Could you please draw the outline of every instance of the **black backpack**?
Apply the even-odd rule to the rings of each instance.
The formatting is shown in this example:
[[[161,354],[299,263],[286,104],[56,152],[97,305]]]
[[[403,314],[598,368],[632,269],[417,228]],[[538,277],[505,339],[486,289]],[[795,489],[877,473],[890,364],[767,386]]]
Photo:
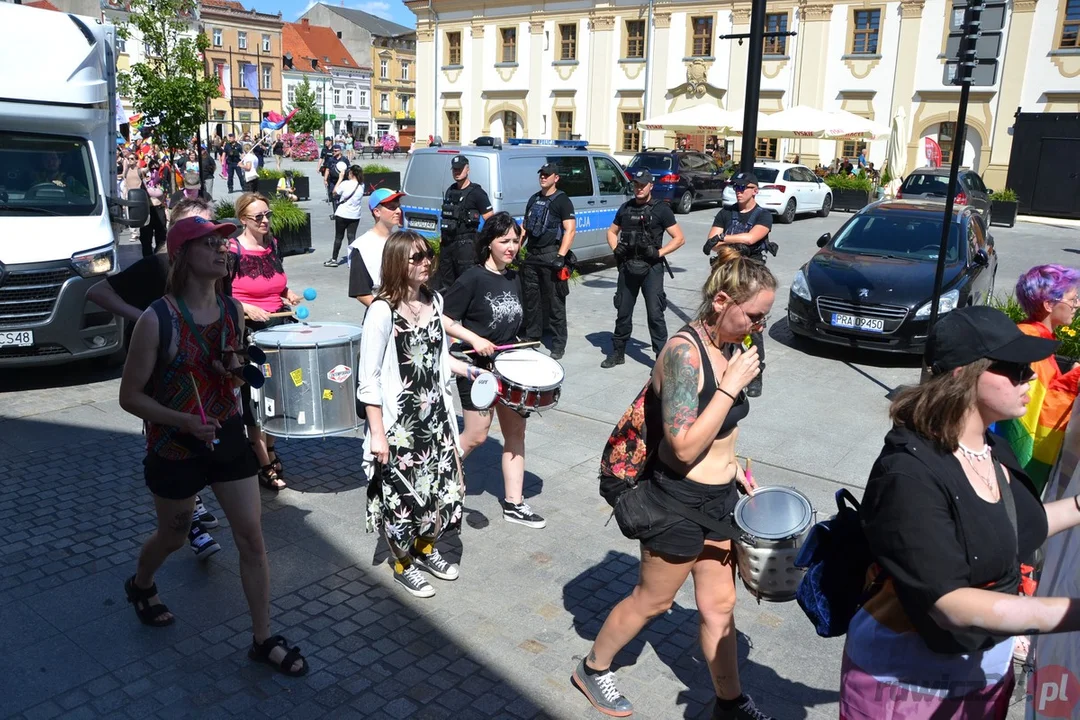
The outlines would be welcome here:
[[[836,492],[838,513],[828,520],[818,522],[811,530],[795,561],[796,568],[805,568],[806,572],[797,589],[796,600],[821,637],[835,637],[845,635],[851,620],[862,605],[880,589],[887,577],[884,570],[879,570],[873,582],[867,587],[866,579],[868,569],[874,561],[859,516],[860,504],[846,488]]]

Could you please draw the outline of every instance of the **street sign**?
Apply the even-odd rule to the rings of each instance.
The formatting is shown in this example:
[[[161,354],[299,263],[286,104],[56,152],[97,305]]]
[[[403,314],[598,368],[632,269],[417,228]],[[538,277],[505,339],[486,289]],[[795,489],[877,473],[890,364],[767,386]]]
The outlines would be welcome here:
[[[1006,13],[1006,2],[986,2],[980,18],[980,30],[985,33],[996,32],[1004,29]],[[949,27],[950,33],[960,33],[962,29],[965,11],[969,3],[960,0],[954,0],[949,17]]]
[[[981,34],[975,41],[975,48],[976,56],[981,59],[998,59],[1002,46],[1002,32]],[[951,60],[957,60],[961,34],[957,33],[949,35],[946,44],[945,57]]]
[[[993,59],[987,60],[979,59],[972,69],[971,82],[972,87],[989,87],[996,85],[998,72],[998,61]],[[951,86],[957,84],[955,80],[959,61],[950,60],[945,63],[943,77],[943,84]]]

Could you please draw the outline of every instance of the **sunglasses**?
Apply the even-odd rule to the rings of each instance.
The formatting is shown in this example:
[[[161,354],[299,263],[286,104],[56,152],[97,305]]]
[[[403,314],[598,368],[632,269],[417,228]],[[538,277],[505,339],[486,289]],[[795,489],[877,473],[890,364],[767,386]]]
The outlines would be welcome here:
[[[538,175],[542,178],[546,178],[550,177],[554,174],[552,173],[544,173],[542,172]]]
[[[741,304],[739,307],[751,323],[750,328],[752,330],[763,330],[766,326],[769,319],[769,315],[764,313],[760,314],[751,314],[742,309]]]
[[[743,192],[750,188],[756,189],[757,186],[749,185],[733,185],[734,190],[738,193]]]
[[[1030,364],[1005,362],[999,361],[992,364],[988,371],[995,374],[1006,378],[1011,382],[1013,386],[1018,386],[1029,382],[1035,377],[1035,373]]]
[[[273,211],[266,211],[266,212],[250,215],[249,214],[248,218],[260,223],[263,222],[264,219],[268,221],[273,217]]]
[[[435,251],[429,247],[426,251],[418,251],[412,254],[409,258],[411,264],[421,264],[424,260],[433,261],[436,255]]]
[[[202,239],[203,244],[208,248],[212,250],[219,250],[226,247],[228,244],[228,239],[217,235],[211,235]]]
[[[387,209],[393,211],[400,209],[400,202],[396,200],[382,203],[375,207]]]

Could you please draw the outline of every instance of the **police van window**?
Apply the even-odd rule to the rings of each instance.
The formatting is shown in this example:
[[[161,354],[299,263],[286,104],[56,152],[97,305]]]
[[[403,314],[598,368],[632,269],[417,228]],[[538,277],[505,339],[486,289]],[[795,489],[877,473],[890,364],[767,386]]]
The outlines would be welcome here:
[[[538,179],[538,169],[546,162],[545,158],[539,155],[525,155],[515,157],[504,152],[500,168],[500,189],[504,205],[499,207],[506,210],[505,203],[524,202],[540,189]],[[558,186],[562,189],[562,180]]]
[[[610,159],[594,155],[592,159],[600,194],[620,195],[624,194],[626,182],[624,173]]]
[[[592,196],[594,192],[593,187],[592,175],[588,156],[583,154],[576,156],[548,157],[546,161],[556,163],[559,168],[560,181],[558,187],[570,197],[581,197]]]

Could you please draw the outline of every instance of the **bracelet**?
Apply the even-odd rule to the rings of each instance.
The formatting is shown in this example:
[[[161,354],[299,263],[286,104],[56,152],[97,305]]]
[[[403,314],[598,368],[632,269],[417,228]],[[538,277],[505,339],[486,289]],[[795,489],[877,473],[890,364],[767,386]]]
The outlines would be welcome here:
[[[730,393],[719,387],[717,387],[717,391],[725,395],[730,398],[733,404],[737,403],[737,398]]]
[[[479,375],[479,371],[477,367],[472,365],[469,365],[466,370],[466,379],[471,381],[476,379]]]

